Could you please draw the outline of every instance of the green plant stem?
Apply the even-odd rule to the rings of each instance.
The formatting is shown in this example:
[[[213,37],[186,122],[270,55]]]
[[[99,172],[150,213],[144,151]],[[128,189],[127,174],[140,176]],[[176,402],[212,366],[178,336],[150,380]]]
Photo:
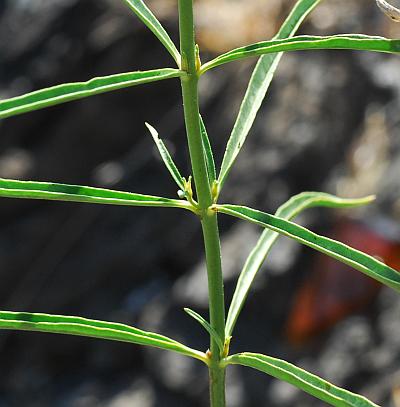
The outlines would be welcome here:
[[[186,72],[186,75],[181,77],[185,121],[190,155],[203,233],[208,277],[210,324],[224,341],[225,321],[225,313],[219,232],[218,228],[217,215],[208,209],[213,204],[208,178],[204,151],[202,143],[199,116],[198,87],[198,74],[196,64],[196,57],[193,12],[193,0],[179,0],[179,21],[181,54],[182,58],[181,65],[181,70]],[[225,369],[220,365],[221,357],[217,343],[210,337],[210,359],[209,363],[210,379],[210,398],[212,407],[225,407]]]
[[[210,323],[220,337],[224,342],[225,326],[225,320],[224,297],[220,247],[220,240],[219,236],[217,216],[213,215],[206,215],[202,220],[202,226],[205,248],[208,279],[209,295]],[[221,367],[221,357],[218,345],[210,336],[211,342],[211,356],[209,368],[210,378],[210,398],[212,407],[225,407],[225,367]]]
[[[205,158],[202,145],[199,115],[198,90],[198,76],[196,68],[196,63],[193,19],[192,4],[192,0],[179,0],[180,20],[181,48],[182,56],[181,69],[187,73],[186,75],[181,77],[185,121],[194,180],[196,188],[197,196],[200,208],[205,209],[209,207],[212,202],[211,193],[209,185]]]

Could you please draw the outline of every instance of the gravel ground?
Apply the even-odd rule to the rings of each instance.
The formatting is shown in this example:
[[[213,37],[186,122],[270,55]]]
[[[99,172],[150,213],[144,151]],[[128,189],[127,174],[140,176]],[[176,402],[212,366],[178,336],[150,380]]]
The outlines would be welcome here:
[[[379,199],[369,209],[340,212],[312,210],[299,217],[299,222],[327,235],[336,235],[339,225],[349,225],[351,232],[360,226],[393,248],[391,261],[399,265],[400,171],[399,107],[400,103],[399,58],[365,53],[317,51],[285,55],[271,90],[226,186],[222,200],[249,205],[271,212],[293,194],[306,190],[319,190],[351,197],[376,193]],[[207,350],[207,337],[196,324],[181,311],[185,305],[207,314],[207,291],[200,231],[192,216],[175,211],[6,200],[0,200],[0,309],[72,314],[124,322],[160,332]],[[153,123],[167,143],[184,175],[188,172],[179,84],[174,80],[94,97],[0,122],[0,177],[87,184],[174,197],[176,192],[155,151],[143,122]],[[351,299],[346,311],[335,323],[317,325],[307,337],[296,343],[286,330],[304,283],[335,266],[287,239],[280,239],[258,278],[236,330],[231,351],[251,350],[287,359],[347,388],[362,393],[382,406],[400,407],[400,323],[400,297],[388,289],[372,286],[361,302]],[[207,374],[199,363],[160,351],[86,339],[30,333],[0,333],[0,407],[99,407],[207,406]],[[62,82],[71,82],[122,71],[172,66],[168,54],[118,0],[3,0],[0,4],[0,95],[1,99]],[[196,10],[203,61],[232,47],[271,37],[293,1],[229,0],[219,1],[197,0]],[[254,62],[245,61],[214,70],[201,81],[202,109],[219,163]],[[400,28],[380,14],[373,1],[339,0],[322,2],[304,26],[301,33],[361,32],[399,38]],[[234,367],[228,373],[228,405],[232,407],[274,406],[309,407],[324,405],[290,386],[251,370]],[[260,231],[251,225],[220,218],[227,300],[232,296],[238,274]],[[177,36],[176,3],[171,0],[148,1],[175,40]],[[316,316],[323,303],[315,303],[309,315]],[[337,283],[340,291],[349,284],[346,276]],[[365,280],[355,280],[358,288]]]

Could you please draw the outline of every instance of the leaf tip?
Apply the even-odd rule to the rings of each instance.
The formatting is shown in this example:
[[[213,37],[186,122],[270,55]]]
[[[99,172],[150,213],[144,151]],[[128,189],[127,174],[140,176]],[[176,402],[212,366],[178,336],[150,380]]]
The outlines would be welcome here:
[[[191,317],[195,319],[197,318],[197,313],[191,309],[187,307],[184,307],[183,309],[185,313],[189,315]]]
[[[159,138],[157,130],[147,122],[145,122],[145,125],[149,131],[155,141],[156,140]]]
[[[375,194],[372,194],[361,198],[355,199],[355,202],[360,203],[358,204],[364,205],[369,204],[375,201],[377,197]]]

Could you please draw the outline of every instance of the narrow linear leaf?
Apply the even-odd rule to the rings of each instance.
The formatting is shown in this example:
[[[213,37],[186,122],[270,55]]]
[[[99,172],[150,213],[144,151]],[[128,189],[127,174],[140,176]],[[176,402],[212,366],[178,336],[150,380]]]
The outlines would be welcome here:
[[[258,111],[266,95],[282,56],[282,53],[262,55],[258,61],[250,80],[235,123],[229,139],[223,159],[220,172],[218,179],[220,190],[222,188],[233,164],[242,147],[253,124]],[[281,39],[291,37],[295,34],[301,24],[313,9],[319,4],[321,0],[299,0],[294,7],[274,39]]]
[[[224,350],[224,348],[223,341],[213,327],[200,315],[194,311],[189,308],[184,308],[184,310],[187,314],[193,318],[207,331],[217,344],[219,349],[221,353],[221,355]]]
[[[87,203],[129,206],[166,207],[177,208],[181,208],[191,210],[190,207],[186,201],[120,191],[98,188],[76,185],[54,183],[12,180],[0,178],[0,197],[66,201]]]
[[[303,227],[279,217],[246,207],[233,205],[214,205],[217,211],[249,221],[284,235],[351,266],[378,281],[400,292],[400,273],[371,256],[350,247],[340,242],[319,235]]]
[[[151,134],[154,141],[157,147],[162,159],[164,163],[171,175],[174,180],[180,189],[183,191],[185,190],[185,180],[181,175],[172,158],[168,150],[163,142],[159,137],[157,132],[154,127],[147,123],[145,124]]]
[[[226,325],[226,336],[231,336],[235,325],[249,293],[252,284],[257,273],[260,269],[273,245],[279,236],[279,233],[267,229],[263,231],[256,245],[248,257],[239,277],[228,313]],[[355,207],[365,205],[373,201],[376,197],[372,196],[359,199],[343,199],[329,194],[317,192],[304,192],[293,197],[277,209],[276,216],[289,220],[293,219],[296,216],[302,211],[308,208],[317,207],[344,208]]]
[[[331,405],[339,407],[379,407],[379,406],[360,395],[351,392],[336,386],[321,378],[298,367],[288,362],[261,354],[249,353],[240,353],[229,357],[225,359],[225,364],[228,365],[232,364],[241,365],[253,368],[276,378],[289,383],[319,399]]]
[[[206,128],[203,120],[200,114],[200,118],[201,134],[203,147],[205,154],[206,163],[208,176],[210,187],[212,187],[214,182],[216,179],[216,170],[213,153],[212,149]]]
[[[70,101],[80,99],[98,94],[142,84],[167,79],[180,77],[184,74],[177,69],[166,68],[150,71],[141,71],[118,74],[94,78],[86,82],[68,83],[35,91],[27,94],[4,100],[0,100],[0,119],[56,105]]]
[[[205,355],[201,352],[190,348],[176,341],[162,335],[141,330],[124,324],[94,320],[72,316],[66,316],[36,313],[18,312],[0,311],[0,329],[6,329],[43,332],[73,335],[118,341],[150,346],[172,351],[204,361],[206,360]]]
[[[305,50],[342,49],[371,51],[375,52],[392,53],[396,54],[400,52],[400,40],[383,38],[384,37],[362,35],[360,34],[341,34],[337,35],[324,37],[316,36],[299,36],[286,39],[266,41],[238,48],[226,53],[203,65],[200,73],[202,74],[208,70],[217,66],[230,62],[246,58],[270,53],[281,52]]]
[[[168,34],[159,21],[154,15],[151,11],[142,0],[123,0],[127,5],[137,16],[155,35],[165,47],[172,56],[176,62],[179,67],[181,60],[180,54],[175,45],[171,39]]]

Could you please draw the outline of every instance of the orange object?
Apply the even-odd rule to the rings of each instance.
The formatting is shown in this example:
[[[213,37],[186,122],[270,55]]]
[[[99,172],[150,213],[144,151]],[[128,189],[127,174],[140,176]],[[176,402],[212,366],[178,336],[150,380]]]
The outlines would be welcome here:
[[[289,341],[293,344],[301,344],[328,329],[350,314],[358,312],[371,303],[381,288],[381,284],[356,270],[325,255],[317,254],[311,273],[296,293],[286,326],[286,333]],[[397,270],[400,266],[400,244],[379,234],[369,227],[352,221],[341,221],[336,227],[332,237],[366,253],[380,258],[387,264]]]

